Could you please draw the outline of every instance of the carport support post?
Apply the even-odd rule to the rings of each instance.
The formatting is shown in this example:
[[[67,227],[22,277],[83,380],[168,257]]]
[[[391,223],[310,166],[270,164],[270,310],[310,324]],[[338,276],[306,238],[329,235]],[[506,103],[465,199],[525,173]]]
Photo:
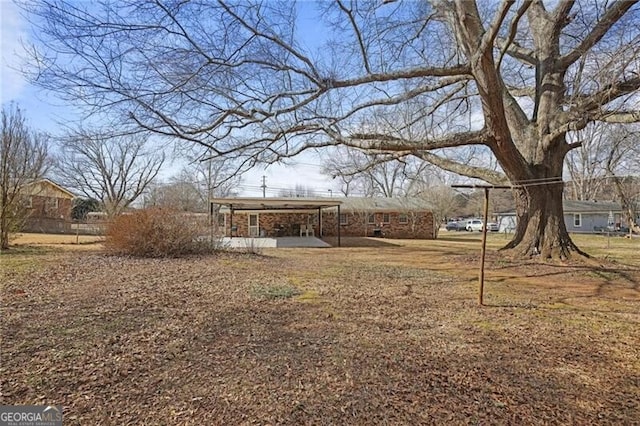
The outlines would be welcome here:
[[[214,221],[213,217],[214,211],[214,203],[210,202],[209,217],[209,244],[213,245],[214,235],[214,231],[213,227]],[[216,224],[218,223],[216,219]]]
[[[321,238],[322,236],[322,207],[319,207],[318,210],[318,237]]]
[[[234,237],[233,236],[233,205],[231,204],[229,205],[230,209],[230,216],[229,214],[230,220],[230,238]]]
[[[490,188],[486,187],[484,189],[484,203],[483,207],[484,211],[484,223],[482,228],[483,236],[482,240],[481,259],[480,272],[478,301],[480,305],[483,305],[484,274],[485,268],[486,243],[488,218],[489,192]]]

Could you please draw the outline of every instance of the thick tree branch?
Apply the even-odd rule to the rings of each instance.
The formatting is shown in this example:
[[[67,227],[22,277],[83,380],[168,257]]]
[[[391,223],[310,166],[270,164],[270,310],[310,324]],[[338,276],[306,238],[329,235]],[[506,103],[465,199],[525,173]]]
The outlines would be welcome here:
[[[499,172],[490,169],[462,164],[429,152],[422,151],[418,152],[414,152],[413,155],[419,158],[445,170],[465,176],[480,179],[494,185],[505,185],[509,184],[509,181],[505,175]]]
[[[329,89],[338,88],[352,87],[369,83],[376,83],[425,77],[472,76],[470,65],[462,64],[449,67],[420,67],[403,69],[384,73],[375,73],[351,79],[339,80],[333,80],[329,79],[323,80],[323,85]]]
[[[514,41],[510,42],[505,38],[498,37],[496,40],[496,45],[508,55],[513,58],[516,59],[525,64],[535,66],[537,62],[535,50],[524,48]]]
[[[527,87],[507,86],[506,88],[513,97],[528,97],[532,99],[534,99],[535,95],[535,91],[532,87]]]
[[[493,47],[494,42],[510,9],[516,1],[514,0],[503,0],[491,24],[484,34],[481,41],[477,54],[484,54],[488,49]]]
[[[592,94],[579,96],[575,96],[570,99],[576,107],[571,109],[576,114],[580,114],[580,112],[586,112],[596,110],[623,96],[628,95],[640,89],[640,77],[636,77],[631,79],[615,82],[606,86],[601,90]]]
[[[500,71],[501,64],[505,54],[510,48],[514,40],[520,20],[527,10],[531,4],[533,0],[527,0],[520,6],[516,14],[512,20],[509,27],[509,34],[505,42],[501,48],[501,52],[498,60],[496,68]]]
[[[625,124],[640,123],[640,111],[602,111],[595,114],[592,118],[593,120],[613,124]]]
[[[605,13],[591,31],[578,46],[568,53],[557,60],[556,65],[558,70],[565,70],[600,41],[607,33],[612,26],[629,10],[637,3],[635,1],[619,0],[614,3]]]
[[[374,133],[354,133],[345,138],[341,141],[346,145],[362,149],[381,151],[392,151],[390,152],[401,151],[430,150],[471,145],[489,145],[493,139],[487,129],[477,131],[473,131],[454,134],[447,137],[422,140],[411,140],[386,134]]]
[[[561,31],[565,27],[570,23],[569,14],[575,4],[575,0],[564,0],[559,2],[555,9],[553,13],[553,19],[555,23],[555,27],[557,32]]]

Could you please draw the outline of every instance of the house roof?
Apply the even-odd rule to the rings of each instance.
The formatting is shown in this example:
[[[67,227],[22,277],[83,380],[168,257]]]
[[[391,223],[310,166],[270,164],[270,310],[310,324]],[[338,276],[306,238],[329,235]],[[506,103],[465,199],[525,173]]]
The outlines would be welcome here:
[[[321,208],[334,207],[342,204],[341,199],[333,198],[291,198],[283,197],[279,198],[239,197],[232,197],[230,198],[214,198],[210,200],[211,203],[226,206],[236,211],[247,210],[315,210]]]
[[[563,208],[565,213],[604,213],[608,214],[610,211],[615,212],[622,212],[621,204],[616,202],[602,201],[583,201],[563,200]]]
[[[335,208],[339,205],[342,211],[360,211],[383,212],[431,210],[431,205],[422,199],[412,198],[355,197],[331,198],[283,198],[233,197],[231,198],[218,198],[210,199],[211,203],[227,206],[235,211],[262,210],[316,210],[320,208]]]
[[[585,201],[563,200],[563,210],[565,214],[584,213],[591,213],[596,214],[598,213],[609,214],[609,212],[618,213],[622,212],[621,204],[616,202],[604,201]],[[515,215],[515,211],[508,211],[506,212],[498,213],[501,215]]]
[[[68,196],[68,198],[76,198],[76,194],[75,194],[56,183],[51,180],[47,178],[43,178],[28,183],[23,187],[34,187],[38,185],[47,185],[52,187],[56,190]],[[38,194],[33,194],[36,195]]]
[[[394,198],[372,197],[348,197],[343,199],[343,203],[340,209],[347,211],[360,211],[383,212],[421,211],[432,209],[432,205],[428,202],[419,198]]]

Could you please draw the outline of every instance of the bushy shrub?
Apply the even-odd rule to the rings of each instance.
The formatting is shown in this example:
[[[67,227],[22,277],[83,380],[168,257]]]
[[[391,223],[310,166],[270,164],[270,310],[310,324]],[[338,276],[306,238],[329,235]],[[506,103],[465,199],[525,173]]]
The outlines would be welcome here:
[[[113,254],[127,255],[139,257],[171,257],[208,252],[213,250],[211,242],[206,238],[201,238],[207,232],[195,219],[183,213],[171,209],[159,208],[150,208],[121,215],[111,222],[107,229],[105,243],[107,250]]]

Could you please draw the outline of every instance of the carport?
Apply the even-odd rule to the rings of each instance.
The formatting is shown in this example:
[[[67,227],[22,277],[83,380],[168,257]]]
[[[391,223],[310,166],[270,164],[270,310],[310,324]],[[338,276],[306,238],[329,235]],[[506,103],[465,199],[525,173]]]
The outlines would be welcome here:
[[[329,208],[337,208],[337,216],[336,221],[338,246],[341,246],[340,227],[340,208],[342,201],[336,199],[326,198],[277,198],[241,197],[233,197],[229,198],[214,198],[210,200],[210,214],[216,211],[215,205],[224,206],[229,208],[230,229],[233,229],[233,213],[249,213],[262,211],[271,213],[286,212],[301,212],[318,213],[318,219],[317,228],[320,236],[323,236],[322,210]],[[233,237],[232,232],[229,237]]]

